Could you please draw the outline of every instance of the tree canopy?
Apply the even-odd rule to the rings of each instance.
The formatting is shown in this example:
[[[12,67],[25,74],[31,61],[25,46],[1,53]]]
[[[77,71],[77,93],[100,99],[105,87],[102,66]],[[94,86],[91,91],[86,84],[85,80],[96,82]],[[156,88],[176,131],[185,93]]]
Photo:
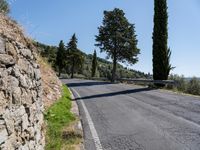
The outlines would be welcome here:
[[[137,41],[135,32],[135,28],[134,24],[130,24],[126,18],[125,13],[121,10],[117,8],[116,8],[112,11],[104,11],[104,13],[103,24],[98,28],[99,30],[99,35],[96,36],[96,40],[97,42],[96,46],[99,46],[101,52],[106,52],[108,56],[109,59],[110,57],[113,61],[112,77],[112,81],[114,82],[116,78],[116,68],[117,62],[126,62],[130,64],[134,64],[138,61],[138,57],[137,56],[140,52],[140,51],[137,47]]]
[[[77,39],[75,33],[70,40],[67,46],[67,61],[71,68],[70,71],[71,69],[71,78],[75,77],[74,76],[74,72],[80,70],[83,66],[84,58],[83,54],[77,47]]]
[[[58,67],[59,77],[61,73],[63,68],[65,67],[65,60],[66,56],[64,55],[66,55],[64,42],[61,40],[59,44],[59,45],[56,58],[56,64]]]
[[[154,80],[167,80],[171,69],[173,69],[173,68],[170,63],[170,59],[171,53],[170,49],[168,47],[168,19],[167,4],[167,0],[154,0],[154,14],[154,22],[153,41],[153,76]]]

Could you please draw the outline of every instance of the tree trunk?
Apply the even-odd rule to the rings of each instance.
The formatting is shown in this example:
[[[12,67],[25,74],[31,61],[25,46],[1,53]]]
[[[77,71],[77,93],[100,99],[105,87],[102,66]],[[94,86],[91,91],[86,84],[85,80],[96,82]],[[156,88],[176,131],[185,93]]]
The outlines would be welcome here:
[[[112,78],[111,82],[114,83],[116,79],[116,69],[117,61],[115,56],[114,55],[113,61],[113,65],[112,74]]]
[[[73,62],[71,70],[71,77],[73,80],[74,76],[74,67],[75,63],[73,59]]]

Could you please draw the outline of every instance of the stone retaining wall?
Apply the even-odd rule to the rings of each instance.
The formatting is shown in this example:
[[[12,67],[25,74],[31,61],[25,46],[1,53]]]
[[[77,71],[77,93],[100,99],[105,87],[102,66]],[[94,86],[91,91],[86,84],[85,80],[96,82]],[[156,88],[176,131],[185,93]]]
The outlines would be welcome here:
[[[40,150],[44,149],[45,140],[43,130],[44,130],[43,113],[42,90],[40,69],[38,64],[36,64],[36,60],[34,54],[31,49],[21,43],[15,41],[10,38],[0,36],[0,149],[5,150],[11,150],[15,149],[24,150]]]

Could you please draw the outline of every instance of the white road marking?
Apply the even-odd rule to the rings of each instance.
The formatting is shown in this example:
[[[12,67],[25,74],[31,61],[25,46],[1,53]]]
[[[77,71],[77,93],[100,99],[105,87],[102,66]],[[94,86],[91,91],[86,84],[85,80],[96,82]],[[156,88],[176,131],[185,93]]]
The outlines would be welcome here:
[[[88,111],[83,100],[81,98],[80,101],[84,110],[86,117],[87,121],[89,125],[90,130],[95,144],[96,150],[103,150],[101,143],[96,130],[94,126],[94,124]],[[73,90],[77,95],[80,99],[81,97],[77,91],[72,88],[72,92]]]

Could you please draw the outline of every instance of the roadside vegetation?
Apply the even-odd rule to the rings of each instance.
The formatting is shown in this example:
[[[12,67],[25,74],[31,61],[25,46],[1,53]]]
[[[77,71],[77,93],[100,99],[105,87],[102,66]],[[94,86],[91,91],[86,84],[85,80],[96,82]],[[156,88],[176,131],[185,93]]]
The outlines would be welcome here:
[[[0,13],[7,14],[11,11],[10,10],[8,2],[5,0],[0,0]]]
[[[166,88],[172,90],[181,92],[194,95],[200,95],[200,80],[198,78],[194,77],[190,79],[187,79],[183,76],[175,75],[170,75],[169,78],[170,80],[174,80],[177,84],[176,86],[169,86],[171,85],[166,86]]]
[[[99,32],[100,33],[96,36],[96,40],[97,44],[94,44],[100,48],[101,52],[106,52],[108,58],[112,60],[112,74],[111,81],[115,83],[116,78],[117,64],[118,62],[125,63],[132,65],[138,62],[138,58],[137,55],[140,54],[140,49],[138,49],[137,45],[138,41],[136,37],[135,25],[130,23],[129,22],[125,15],[124,11],[118,8],[113,9],[115,10],[109,11],[104,11],[104,16],[102,25],[98,28]]]
[[[94,51],[92,61],[91,75],[91,77],[95,77],[95,76],[97,69],[98,64],[97,59],[97,54],[95,49]]]
[[[171,70],[174,68],[170,63],[171,51],[168,47],[168,13],[167,0],[154,0],[154,20],[153,39],[153,51],[152,49],[153,55],[153,79],[156,80],[167,80]],[[154,84],[158,87],[162,87],[165,85],[163,84]]]
[[[70,93],[67,87],[63,85],[63,93],[61,98],[53,105],[49,108],[48,109],[45,114],[45,119],[47,123],[46,138],[46,145],[45,149],[48,150],[57,150],[66,149],[71,150],[75,149],[76,146],[80,144],[82,139],[82,135],[81,134],[77,134],[73,126],[76,123],[77,119],[71,112],[70,110],[72,106],[71,102]]]
[[[75,69],[74,74],[74,78],[89,78],[93,77],[98,78],[105,78],[109,80],[111,80],[112,76],[112,66],[113,68],[112,62],[102,58],[99,58],[96,53],[96,57],[94,54],[85,54],[84,52],[79,49],[79,51],[81,51],[81,55],[83,56],[84,60],[79,68]],[[63,64],[64,67],[59,68],[57,64],[59,63],[55,61],[57,56],[58,58],[57,60],[66,59],[68,58],[63,58],[63,54],[66,50],[66,48],[62,40],[59,47],[46,45],[38,42],[34,42],[34,45],[37,47],[38,51],[43,58],[44,59],[51,64],[51,65],[55,71],[61,74],[61,77],[70,78],[71,78],[71,65],[66,63],[68,62],[66,61],[64,62],[67,64]],[[145,79],[149,77],[151,76],[140,71],[136,71],[136,70],[125,67],[117,62],[117,65],[116,78],[141,78]],[[58,49],[62,48],[63,46],[65,51],[60,50],[61,52],[62,53],[58,53]],[[61,66],[62,64],[60,60]]]

